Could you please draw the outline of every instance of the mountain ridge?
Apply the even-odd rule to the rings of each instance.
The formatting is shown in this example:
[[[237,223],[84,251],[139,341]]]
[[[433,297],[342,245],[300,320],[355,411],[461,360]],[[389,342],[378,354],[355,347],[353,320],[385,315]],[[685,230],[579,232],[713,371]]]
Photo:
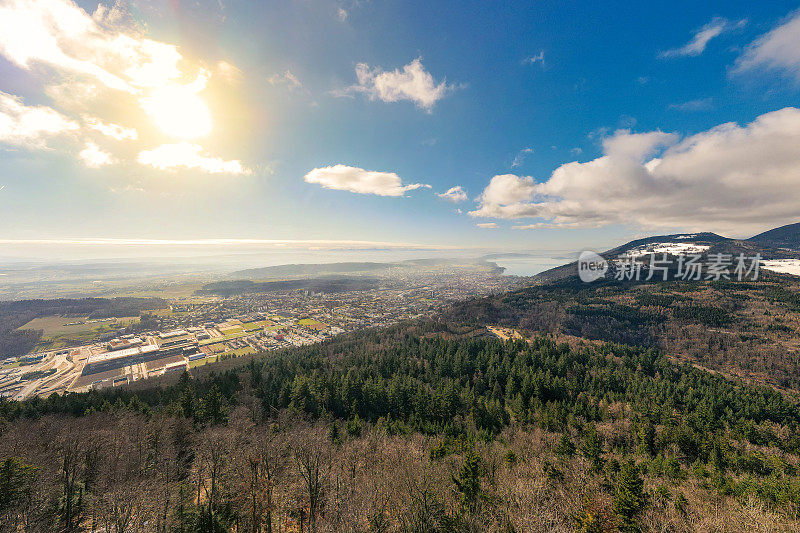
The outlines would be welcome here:
[[[768,230],[746,240],[750,241],[757,242],[780,248],[800,249],[800,223],[793,223]]]
[[[629,241],[621,245],[598,254],[606,259],[611,259],[643,247],[642,255],[648,255],[647,248],[657,244],[688,244],[708,247],[703,253],[710,254],[722,253],[727,254],[753,256],[760,254],[763,259],[789,259],[798,258],[800,251],[800,222],[772,229],[747,239],[733,239],[711,232],[689,232],[646,237]],[[542,272],[532,277],[536,280],[543,282],[557,281],[577,274],[577,261],[571,262]]]

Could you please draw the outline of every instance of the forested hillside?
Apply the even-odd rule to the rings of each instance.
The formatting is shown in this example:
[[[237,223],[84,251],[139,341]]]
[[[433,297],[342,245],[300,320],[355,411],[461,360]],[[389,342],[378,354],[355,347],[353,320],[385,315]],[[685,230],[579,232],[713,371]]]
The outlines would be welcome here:
[[[796,400],[768,388],[735,383],[688,365],[671,362],[660,351],[605,343],[567,346],[547,337],[504,342],[483,335],[484,329],[430,322],[348,335],[322,344],[222,363],[228,366],[161,385],[0,404],[0,515],[4,530],[49,531],[559,531],[697,531],[797,531],[800,500],[798,410]]]
[[[787,248],[797,250],[800,246],[800,223],[793,223],[776,228],[762,233],[750,238],[748,240],[780,248]]]
[[[543,332],[662,349],[669,357],[690,362],[727,376],[794,391],[800,390],[800,286],[795,277],[769,274],[754,282],[717,281],[638,283],[620,283],[606,281],[589,284],[580,282],[575,276],[553,283],[537,285],[491,297],[481,298],[455,304],[448,316],[453,320],[475,324],[494,324],[519,327],[531,332]]]

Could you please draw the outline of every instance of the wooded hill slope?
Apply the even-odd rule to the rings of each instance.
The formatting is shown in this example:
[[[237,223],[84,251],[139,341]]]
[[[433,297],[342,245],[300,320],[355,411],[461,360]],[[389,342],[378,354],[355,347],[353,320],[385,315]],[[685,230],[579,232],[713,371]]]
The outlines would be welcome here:
[[[756,282],[691,282],[617,283],[605,280],[586,285],[573,277],[506,293],[498,296],[476,299],[456,304],[449,315],[450,319],[475,324],[495,324],[521,328],[530,333],[543,332],[661,349],[670,357],[690,362],[731,377],[794,391],[800,390],[800,281],[790,276],[766,275]]]
[[[32,531],[76,531],[103,528],[107,531],[664,531],[796,531],[800,504],[800,413],[794,400],[769,388],[734,383],[686,364],[676,364],[656,350],[609,344],[570,347],[546,337],[506,342],[484,336],[484,329],[429,322],[357,333],[312,346],[229,361],[168,383],[23,402],[0,402],[0,529]]]

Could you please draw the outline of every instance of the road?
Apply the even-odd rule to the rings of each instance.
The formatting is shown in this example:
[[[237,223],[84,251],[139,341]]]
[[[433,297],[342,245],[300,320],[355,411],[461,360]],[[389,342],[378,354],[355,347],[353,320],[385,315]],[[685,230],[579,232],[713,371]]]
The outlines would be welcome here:
[[[46,395],[58,390],[66,390],[69,386],[80,374],[86,361],[92,352],[92,346],[86,346],[76,349],[72,349],[65,353],[58,353],[66,350],[60,350],[47,353],[41,362],[26,368],[26,372],[50,370],[56,368],[56,373],[45,377],[26,382],[13,399],[22,400],[37,395]]]

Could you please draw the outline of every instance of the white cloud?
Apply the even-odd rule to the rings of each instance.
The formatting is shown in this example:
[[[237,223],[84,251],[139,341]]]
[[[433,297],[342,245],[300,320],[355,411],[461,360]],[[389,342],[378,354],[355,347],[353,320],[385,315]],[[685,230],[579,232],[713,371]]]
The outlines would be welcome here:
[[[545,64],[545,59],[544,52],[542,49],[538,54],[528,57],[523,60],[523,64],[527,64],[531,65],[533,64],[540,63],[544,68]]]
[[[493,229],[498,228],[498,224],[493,222],[489,222],[491,223],[477,223],[476,226],[483,229]]]
[[[736,62],[735,71],[740,72],[755,69],[763,69],[784,71],[800,81],[800,11],[797,11],[781,24],[752,42]]]
[[[532,177],[520,177],[510,174],[494,176],[479,198],[482,207],[476,212],[470,212],[474,216],[495,216],[499,218],[515,218],[506,208],[515,209],[524,202],[531,199],[535,191],[536,184]]]
[[[92,16],[71,0],[6,0],[0,9],[0,54],[17,66],[26,70],[48,68],[62,78],[58,85],[47,89],[59,107],[79,108],[83,107],[102,108],[96,100],[105,98],[104,105],[129,106],[136,101],[150,114],[154,105],[162,112],[151,114],[157,123],[166,117],[173,126],[178,123],[175,113],[181,113],[180,118],[196,117],[208,112],[196,94],[205,88],[211,71],[193,65],[184,58],[175,45],[144,38],[130,20],[125,8],[119,2],[110,9],[100,4]],[[183,70],[186,66],[193,73],[191,77]],[[166,97],[170,105],[160,105]],[[92,106],[85,106],[86,99],[92,101]],[[235,67],[225,64],[228,71]],[[168,133],[173,133],[158,123]]]
[[[97,131],[118,141],[125,140],[135,140],[139,138],[136,129],[128,128],[112,123],[105,123],[101,120],[97,118],[85,115],[82,118],[87,127],[92,130]]]
[[[469,212],[471,216],[515,219],[540,218],[547,224],[560,227],[588,227],[610,224],[634,224],[647,228],[674,228],[728,232],[740,234],[797,219],[800,215],[800,121],[800,109],[790,107],[762,115],[746,126],[726,123],[680,140],[676,135],[658,131],[635,135],[622,129],[603,141],[604,156],[584,163],[572,162],[558,167],[548,180],[538,184],[531,178],[512,175],[494,176],[481,196],[479,209]]]
[[[289,90],[304,89],[303,85],[293,73],[288,69],[283,73],[275,74],[268,79],[269,83],[274,86],[281,85],[286,86]]]
[[[743,20],[733,23],[724,18],[719,17],[715,17],[708,23],[696,31],[693,37],[688,43],[681,47],[661,52],[658,56],[665,58],[692,56],[697,56],[703,53],[709,41],[718,36],[733,29],[743,27],[747,21]]]
[[[92,15],[72,0],[0,0],[0,54],[12,64],[51,84],[43,90],[53,101],[53,107],[22,108],[18,98],[2,93],[0,128],[3,142],[31,146],[44,146],[44,139],[70,130],[82,135],[73,135],[69,152],[74,154],[80,150],[80,159],[89,164],[108,164],[98,149],[77,145],[97,136],[95,131],[117,140],[137,140],[146,127],[140,124],[142,118],[147,118],[164,133],[183,140],[210,134],[213,123],[209,110],[201,95],[211,76],[211,71],[184,57],[176,45],[144,38],[143,29],[130,14],[124,1],[118,1],[111,7],[100,4]],[[156,168],[195,168],[210,172],[247,173],[237,160],[228,161],[204,155],[197,145],[182,142],[140,152],[139,159]],[[228,83],[238,82],[243,75],[239,69],[227,61],[208,61],[213,71]],[[122,108],[128,111],[126,120],[134,121],[139,130],[115,124],[103,111]],[[141,109],[138,117],[130,110]]]
[[[402,196],[408,191],[420,188],[430,188],[430,185],[418,183],[403,185],[401,178],[395,173],[389,172],[368,171],[361,168],[338,164],[330,167],[315,168],[304,176],[305,182],[318,184],[328,189],[343,190],[363,194],[373,194],[383,196]]]
[[[603,224],[566,223],[560,224],[554,223],[540,222],[536,223],[523,225],[513,225],[511,229],[516,230],[546,229],[579,228],[592,227],[597,227]]]
[[[110,7],[101,3],[97,7],[91,17],[101,25],[108,27],[124,28],[135,33],[141,29],[141,24],[135,19],[127,8],[128,1],[123,0],[115,0],[114,4]]]
[[[94,168],[98,168],[105,165],[112,164],[114,161],[111,154],[100,149],[98,145],[92,142],[87,142],[84,149],[79,152],[79,157],[87,167]]]
[[[678,140],[678,135],[671,133],[666,133],[659,130],[645,133],[631,133],[630,130],[622,129],[615,132],[613,136],[607,137],[602,142],[604,153],[618,159],[639,161],[643,160],[655,152],[658,148],[670,145]]]
[[[216,72],[220,76],[229,84],[236,84],[242,81],[243,77],[243,71],[231,63],[223,60],[218,62]]]
[[[436,194],[441,198],[454,203],[465,201],[469,198],[468,197],[462,186],[455,186],[445,191],[447,192]]]
[[[74,132],[79,129],[79,125],[50,107],[44,106],[26,106],[19,97],[0,91],[0,142],[27,148],[45,148],[47,139],[66,133]]]
[[[107,87],[135,94],[145,87],[159,87],[182,76],[177,64],[183,59],[175,46],[141,37],[127,28],[123,32],[115,24],[121,21],[118,7],[110,10],[100,5],[94,18],[71,0],[6,0],[0,10],[0,53],[20,68],[31,70],[35,64],[47,65],[56,70],[97,80]]]
[[[348,13],[344,8],[340,7],[337,10],[337,17],[341,22],[345,22],[346,21],[348,17]]]
[[[511,164],[511,167],[514,168],[521,166],[524,161],[526,155],[533,152],[532,148],[527,147],[519,151]]]
[[[220,158],[201,155],[201,146],[187,142],[181,142],[176,144],[165,144],[151,150],[146,150],[139,153],[138,162],[144,165],[148,165],[161,170],[175,170],[180,168],[193,169],[198,169],[208,173],[249,174],[250,170],[246,169],[239,160],[224,160]]]
[[[401,68],[390,71],[384,71],[379,68],[372,68],[364,63],[359,63],[356,67],[358,85],[353,86],[343,93],[360,92],[367,94],[371,100],[380,100],[384,102],[412,101],[419,107],[430,112],[436,103],[452,90],[453,86],[448,85],[443,81],[437,84],[431,74],[424,69],[419,57]]]

